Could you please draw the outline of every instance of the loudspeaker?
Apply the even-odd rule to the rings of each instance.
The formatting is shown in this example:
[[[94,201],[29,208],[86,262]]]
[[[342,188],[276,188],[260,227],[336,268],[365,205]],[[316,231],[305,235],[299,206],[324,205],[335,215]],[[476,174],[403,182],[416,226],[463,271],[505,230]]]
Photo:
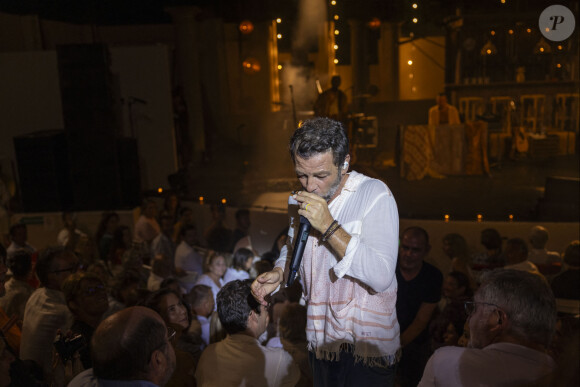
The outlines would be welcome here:
[[[13,141],[15,149],[22,200],[24,210],[30,212],[39,212],[58,211],[71,208],[73,200],[70,178],[66,136],[63,130],[44,130],[25,135],[14,137]]]

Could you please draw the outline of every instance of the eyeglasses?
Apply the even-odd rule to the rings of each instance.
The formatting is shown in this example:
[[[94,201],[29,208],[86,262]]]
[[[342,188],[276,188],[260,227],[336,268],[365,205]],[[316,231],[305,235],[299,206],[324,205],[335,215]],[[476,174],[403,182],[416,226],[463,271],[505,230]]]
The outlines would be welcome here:
[[[499,309],[501,309],[498,305],[491,303],[481,302],[468,301],[464,302],[464,307],[465,311],[468,316],[475,312],[477,304],[486,305],[495,307]]]
[[[88,287],[85,290],[84,288],[83,294],[88,296],[92,296],[96,294],[98,292],[104,292],[105,290],[105,289],[104,285],[100,284],[99,285]]]

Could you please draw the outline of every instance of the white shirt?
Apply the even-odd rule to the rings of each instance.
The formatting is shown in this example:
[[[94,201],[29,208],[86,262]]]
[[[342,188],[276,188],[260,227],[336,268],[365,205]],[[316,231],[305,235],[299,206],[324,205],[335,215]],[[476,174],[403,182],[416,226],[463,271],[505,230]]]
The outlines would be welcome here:
[[[225,283],[223,279],[221,277],[219,280],[220,286],[217,286],[217,285],[207,274],[203,274],[199,279],[196,284],[197,285],[204,285],[209,286],[212,290],[214,298],[214,311],[217,310],[217,295]]]
[[[196,315],[197,319],[200,324],[201,328],[201,337],[205,345],[204,345],[202,349],[208,346],[209,345],[210,337],[210,319],[205,317],[206,316],[202,316]]]
[[[243,270],[238,270],[232,267],[229,267],[224,275],[224,284],[236,280],[245,280],[250,278],[250,276],[248,272]]]
[[[73,317],[67,306],[63,292],[56,290],[44,288],[39,288],[33,292],[26,305],[25,309],[20,350],[20,358],[23,360],[35,360],[43,369],[46,376],[52,374],[52,365],[53,343],[58,328],[65,334],[72,325],[73,321]]]
[[[171,238],[162,233],[158,234],[153,240],[151,244],[151,255],[154,259],[158,254],[162,255],[166,258],[171,260],[174,259],[175,253],[175,247],[174,243]]]
[[[555,362],[549,355],[524,346],[510,343],[496,343],[481,349],[455,347],[449,346],[438,349],[430,358],[425,368],[419,387],[440,386],[513,386],[528,385],[548,374],[555,368]]]
[[[174,263],[176,268],[180,268],[188,272],[196,272],[200,277],[203,273],[203,257],[198,253],[189,245],[183,240],[178,246],[176,250]]]
[[[202,354],[197,367],[196,378],[198,386],[203,387],[248,386],[295,386],[300,377],[300,371],[290,355],[281,348],[268,348],[260,345],[256,339],[244,334],[229,335],[223,340],[207,347]]]
[[[8,257],[10,257],[20,250],[23,250],[31,254],[33,254],[36,250],[35,248],[26,242],[25,243],[24,245],[19,245],[12,241],[6,250],[7,256]]]
[[[537,265],[546,265],[556,263],[561,263],[562,259],[559,253],[554,251],[549,251],[545,249],[530,249],[528,253],[528,260]]]
[[[384,183],[352,171],[341,192],[329,205],[330,213],[351,237],[345,256],[338,260],[333,251],[319,241],[319,232],[311,232],[306,245],[300,270],[304,285],[304,295],[308,304],[307,336],[310,351],[315,352],[317,359],[328,359],[338,355],[342,344],[354,344],[354,356],[360,359],[364,364],[391,365],[396,363],[400,342],[399,337],[400,331],[395,310],[397,289],[396,270],[398,249],[399,225],[398,210],[392,193]],[[284,269],[286,258],[290,253],[288,246],[294,238],[298,225],[297,206],[289,205],[290,218],[289,241],[282,249],[276,266]]]

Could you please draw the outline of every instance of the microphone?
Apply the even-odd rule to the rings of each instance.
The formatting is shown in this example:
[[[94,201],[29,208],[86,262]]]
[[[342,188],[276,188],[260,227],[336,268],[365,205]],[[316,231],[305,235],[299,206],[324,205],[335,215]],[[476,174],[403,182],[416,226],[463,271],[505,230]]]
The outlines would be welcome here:
[[[300,215],[300,223],[296,241],[295,242],[294,248],[290,265],[290,271],[286,285],[287,288],[293,284],[301,264],[302,259],[304,251],[311,227],[310,221],[304,217]]]

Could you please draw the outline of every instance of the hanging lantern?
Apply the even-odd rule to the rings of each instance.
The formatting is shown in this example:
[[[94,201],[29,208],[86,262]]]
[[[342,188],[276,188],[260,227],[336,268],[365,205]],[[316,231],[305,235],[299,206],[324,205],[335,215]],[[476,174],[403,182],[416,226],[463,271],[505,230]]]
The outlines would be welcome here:
[[[252,33],[253,29],[254,31],[254,26],[252,22],[248,20],[245,20],[241,22],[239,26],[239,29],[241,33],[246,35]]]

